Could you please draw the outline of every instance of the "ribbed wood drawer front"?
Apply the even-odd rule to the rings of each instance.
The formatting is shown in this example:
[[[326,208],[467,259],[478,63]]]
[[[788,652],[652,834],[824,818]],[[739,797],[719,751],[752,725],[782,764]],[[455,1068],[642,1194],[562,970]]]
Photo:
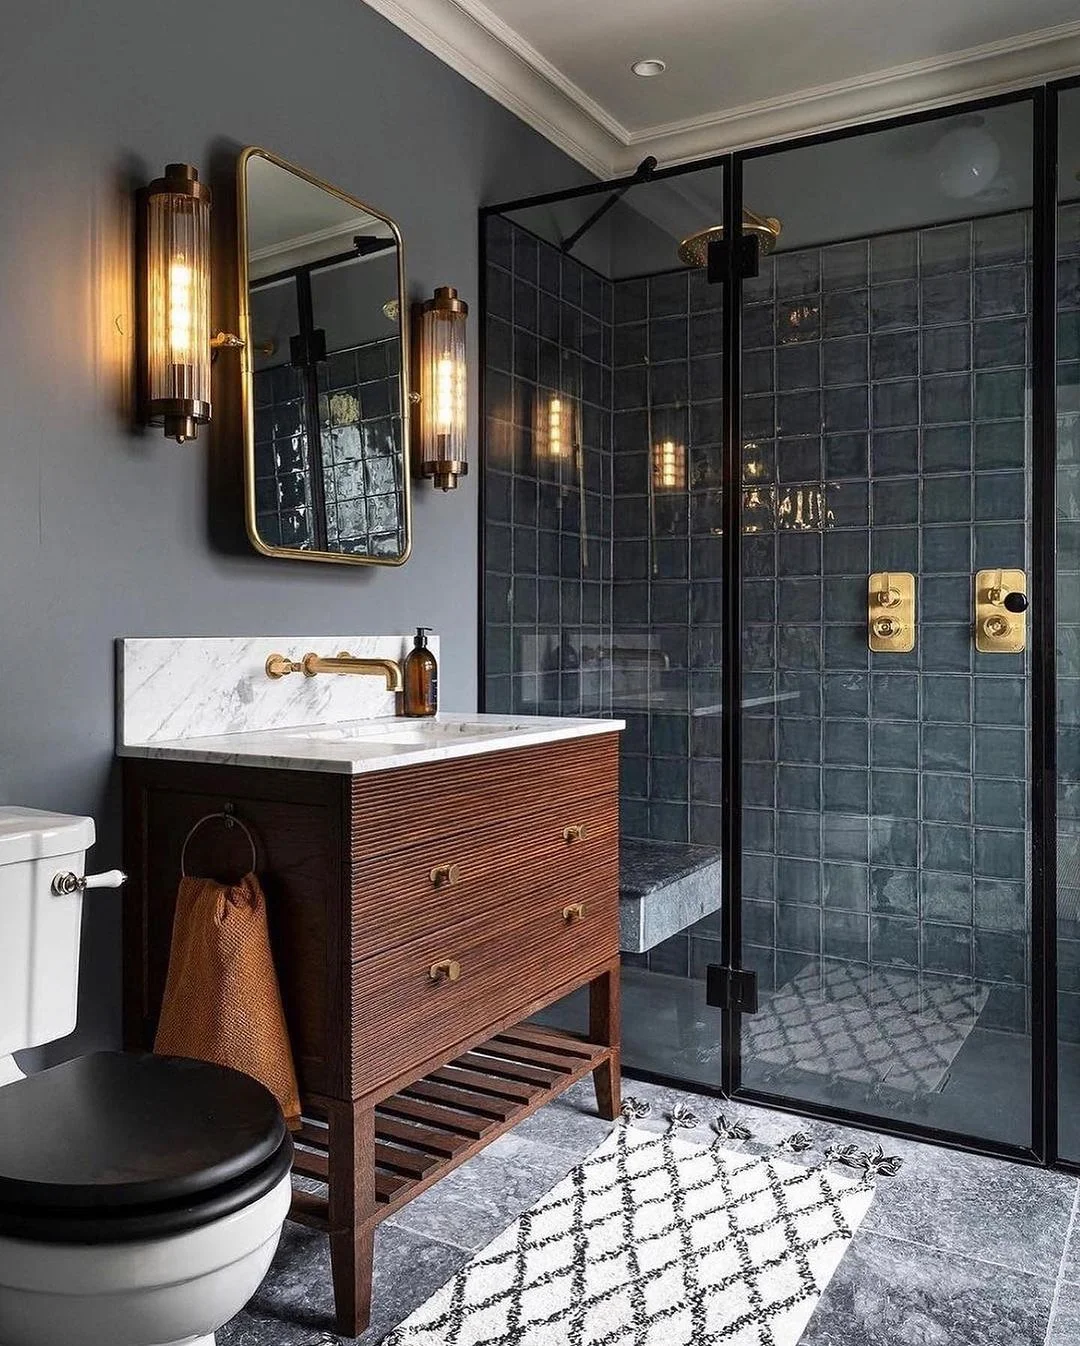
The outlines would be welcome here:
[[[578,803],[608,790],[617,793],[619,734],[612,732],[566,741],[481,754],[465,758],[357,776],[352,781],[352,856],[354,865],[390,851],[403,849],[454,832],[483,827],[496,818],[529,817],[549,811],[556,802],[572,811]]]
[[[489,826],[432,840],[412,848],[375,857],[353,867],[352,960],[363,959],[485,912],[495,920],[506,907],[531,899],[539,890],[568,903],[589,892],[617,847],[618,802],[612,790],[569,808],[558,807],[532,818],[494,819]]]
[[[540,895],[517,909],[515,923],[484,915],[353,965],[353,1061],[355,1094],[374,1088],[515,1011],[526,1008],[617,953],[617,859],[605,865],[591,896],[584,898],[584,915],[564,917],[562,899]],[[432,970],[438,963],[444,966],[433,981]]]

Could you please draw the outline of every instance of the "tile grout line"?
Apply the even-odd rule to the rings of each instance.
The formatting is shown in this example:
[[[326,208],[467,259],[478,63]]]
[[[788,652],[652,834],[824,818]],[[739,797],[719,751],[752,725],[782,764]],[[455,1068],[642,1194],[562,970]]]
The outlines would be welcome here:
[[[998,1261],[953,1248],[919,1241],[873,1225],[868,1225],[865,1219],[860,1227],[860,1232],[864,1229],[875,1237],[897,1242],[925,1253],[933,1253],[1001,1271],[1008,1270],[1048,1284],[1057,1285],[1055,1278],[1050,1275],[1045,1275],[1002,1261]]]
[[[1066,1232],[1065,1239],[1051,1303],[1049,1316],[1047,1324],[1046,1346],[1050,1344],[1050,1333],[1053,1327],[1063,1282],[1063,1277],[1072,1234],[1077,1220],[1078,1208],[1080,1208],[1080,1181],[1078,1181],[1069,1222]]]

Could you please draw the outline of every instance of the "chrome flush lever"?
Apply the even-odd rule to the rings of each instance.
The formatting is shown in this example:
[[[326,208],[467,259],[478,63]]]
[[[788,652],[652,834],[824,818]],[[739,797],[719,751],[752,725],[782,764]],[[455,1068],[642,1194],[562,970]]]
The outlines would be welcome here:
[[[99,888],[118,888],[126,882],[127,875],[118,869],[114,869],[97,874],[79,876],[72,872],[57,873],[52,880],[52,892],[56,895],[68,895],[88,889]]]

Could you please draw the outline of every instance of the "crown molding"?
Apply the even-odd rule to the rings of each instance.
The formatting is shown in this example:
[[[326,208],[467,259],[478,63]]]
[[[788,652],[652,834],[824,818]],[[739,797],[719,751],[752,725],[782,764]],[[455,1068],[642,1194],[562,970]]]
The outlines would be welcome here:
[[[664,163],[677,163],[711,154],[744,148],[947,105],[964,99],[990,96],[1080,72],[1080,25],[1078,21],[848,80],[801,90],[784,97],[743,105],[723,112],[647,128],[629,134],[630,159],[636,159],[644,147]]]
[[[649,153],[664,165],[941,106],[966,99],[1006,92],[1048,79],[1080,72],[1080,21],[1039,30],[1005,40],[689,119],[630,131],[479,0],[365,0],[368,5],[600,178],[628,173]]]
[[[610,177],[617,151],[626,145],[625,131],[612,117],[478,0],[364,0],[373,9],[521,119],[599,178]]]

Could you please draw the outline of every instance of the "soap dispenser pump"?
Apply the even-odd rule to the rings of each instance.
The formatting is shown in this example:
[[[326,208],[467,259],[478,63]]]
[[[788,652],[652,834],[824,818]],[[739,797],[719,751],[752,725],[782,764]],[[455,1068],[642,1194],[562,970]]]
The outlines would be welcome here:
[[[427,636],[430,628],[417,627],[413,648],[405,658],[403,672],[403,714],[408,717],[433,717],[438,711],[438,675],[436,658],[428,647]]]

